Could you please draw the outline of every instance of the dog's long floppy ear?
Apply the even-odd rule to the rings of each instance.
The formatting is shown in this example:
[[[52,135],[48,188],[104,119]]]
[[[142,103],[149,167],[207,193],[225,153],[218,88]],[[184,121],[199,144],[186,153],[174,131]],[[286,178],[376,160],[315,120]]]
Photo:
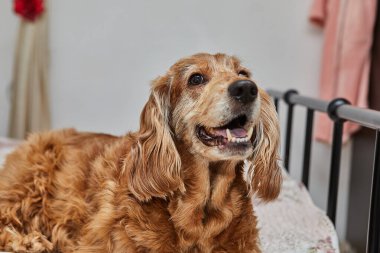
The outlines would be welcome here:
[[[261,104],[260,114],[256,128],[254,144],[254,154],[249,158],[250,164],[248,171],[249,178],[251,181],[251,186],[253,191],[261,198],[265,201],[268,201],[276,198],[279,194],[281,188],[282,180],[281,170],[278,164],[279,156],[279,140],[280,142],[279,125],[277,115],[275,108],[271,99],[264,91],[260,90]]]
[[[183,190],[184,186],[180,176],[181,160],[173,140],[169,124],[170,112],[170,78],[166,77],[160,77],[153,81],[150,97],[142,112],[140,120],[140,129],[136,136],[137,141],[132,147],[129,157],[126,160],[126,166],[132,166],[127,170],[128,174],[128,185],[131,192],[140,200],[148,200],[154,197],[165,197],[178,189]]]

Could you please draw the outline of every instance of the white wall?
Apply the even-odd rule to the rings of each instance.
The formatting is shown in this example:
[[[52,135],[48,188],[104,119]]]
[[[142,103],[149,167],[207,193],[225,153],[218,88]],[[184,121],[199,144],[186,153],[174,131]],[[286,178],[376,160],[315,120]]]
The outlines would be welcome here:
[[[167,68],[179,58],[198,52],[223,52],[239,56],[252,71],[261,87],[285,90],[292,87],[305,95],[316,96],[322,40],[322,32],[308,23],[307,17],[311,1],[297,0],[280,1],[276,0],[211,0],[207,1],[199,0],[186,1],[170,0],[151,1],[101,0],[51,0],[51,83],[52,115],[54,128],[75,127],[81,130],[99,131],[122,134],[129,130],[136,129],[140,112],[149,92],[149,82],[157,76],[164,73]],[[10,81],[17,19],[11,13],[11,1],[6,1],[0,9],[0,122],[0,135],[6,134],[7,104],[6,87]],[[319,144],[314,146],[312,181],[312,194],[317,204],[324,207],[327,193],[329,149]],[[303,146],[304,116],[302,112],[296,118],[294,132],[296,136],[293,146],[291,161],[293,176],[299,179]],[[339,216],[338,228],[343,236],[345,214]],[[340,201],[343,211],[346,199]]]
[[[51,27],[52,33],[51,46],[53,59],[52,72],[53,126],[58,127],[75,126],[81,129],[112,132],[122,134],[128,129],[136,128],[140,111],[146,99],[150,80],[161,74],[179,58],[199,51],[214,52],[225,52],[239,56],[252,69],[255,76],[263,86],[285,88],[294,87],[315,95],[321,36],[307,23],[307,9],[309,4],[299,0],[293,0],[282,3],[278,1],[254,1],[250,0],[228,1],[204,1],[200,0],[192,1],[163,0],[157,1],[135,1],[115,0],[110,4],[103,0],[82,0],[79,5],[77,0],[52,1]]]

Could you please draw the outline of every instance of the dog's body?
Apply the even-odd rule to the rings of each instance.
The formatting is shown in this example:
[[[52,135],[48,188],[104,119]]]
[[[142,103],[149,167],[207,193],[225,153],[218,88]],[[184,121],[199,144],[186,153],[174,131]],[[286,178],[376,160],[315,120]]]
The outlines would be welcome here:
[[[278,130],[276,115],[269,97],[249,80],[249,74],[235,58],[220,54],[215,55],[199,54],[180,60],[170,69],[166,76],[158,78],[153,84],[151,96],[142,113],[140,130],[122,137],[118,137],[102,134],[80,133],[70,129],[29,136],[29,140],[8,157],[0,178],[0,249],[21,252],[168,252],[244,252],[259,253],[258,231],[251,201],[251,193],[255,192],[266,201],[277,197],[281,183],[281,174],[277,164]],[[243,162],[245,158],[252,163],[247,181],[244,177]]]

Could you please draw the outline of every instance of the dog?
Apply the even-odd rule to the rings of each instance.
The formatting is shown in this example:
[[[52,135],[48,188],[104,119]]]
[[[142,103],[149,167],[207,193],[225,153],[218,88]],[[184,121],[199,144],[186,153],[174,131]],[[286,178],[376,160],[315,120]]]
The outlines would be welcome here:
[[[281,171],[278,164],[279,129],[277,115],[271,98],[252,80],[250,71],[242,65],[236,57],[226,55],[200,53],[180,60],[171,67],[166,74],[153,80],[150,96],[142,111],[139,130],[120,137],[103,134],[81,132],[69,129],[30,135],[27,141],[8,156],[0,176],[0,250],[17,252],[112,252],[145,253],[149,252],[168,253],[220,253],[224,252],[261,253],[257,224],[252,204],[252,196],[255,195],[265,201],[273,200],[278,196],[282,181]],[[249,163],[249,169],[244,170],[244,163]]]

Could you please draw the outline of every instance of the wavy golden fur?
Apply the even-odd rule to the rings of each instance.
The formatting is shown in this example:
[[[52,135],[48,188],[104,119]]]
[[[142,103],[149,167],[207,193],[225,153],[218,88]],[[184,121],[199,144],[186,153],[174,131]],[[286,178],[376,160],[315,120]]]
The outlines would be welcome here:
[[[255,193],[267,202],[278,196],[281,184],[281,173],[277,164],[278,156],[279,129],[275,109],[269,97],[261,88],[256,91],[248,70],[241,65],[237,58],[221,54],[199,54],[180,60],[170,68],[166,75],[156,79],[153,83],[150,97],[142,112],[139,130],[120,137],[103,134],[77,132],[71,129],[31,135],[25,143],[7,157],[4,167],[0,174],[0,249],[18,252],[164,252],[168,253],[181,252],[247,252],[260,253],[257,224],[250,197]],[[233,98],[229,87],[239,81],[246,81],[251,87],[248,103]],[[234,138],[247,137],[238,144],[225,134],[231,126]],[[246,178],[243,167],[245,159],[251,163]],[[250,128],[254,129],[252,135],[248,134]]]

